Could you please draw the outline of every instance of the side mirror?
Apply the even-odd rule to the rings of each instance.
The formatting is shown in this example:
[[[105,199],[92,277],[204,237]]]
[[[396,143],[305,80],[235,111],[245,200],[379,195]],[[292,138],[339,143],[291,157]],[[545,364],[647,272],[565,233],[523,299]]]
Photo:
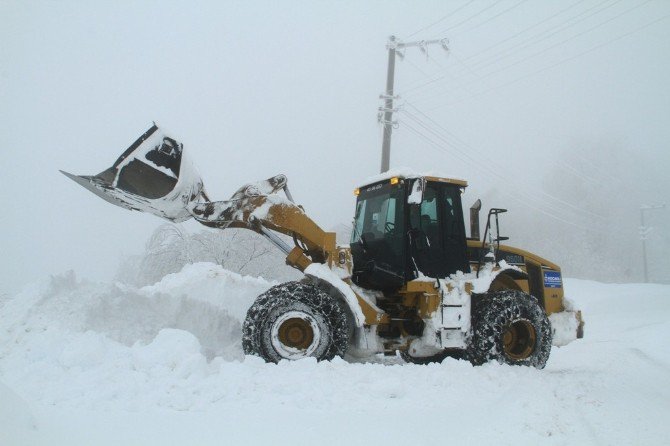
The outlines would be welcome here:
[[[413,181],[411,192],[408,197],[407,202],[409,204],[420,204],[423,200],[423,194],[425,189],[425,185],[426,181],[425,178],[418,178]]]
[[[479,198],[472,206],[470,209],[470,238],[473,239],[479,240],[480,236],[479,215],[481,208],[482,204]]]

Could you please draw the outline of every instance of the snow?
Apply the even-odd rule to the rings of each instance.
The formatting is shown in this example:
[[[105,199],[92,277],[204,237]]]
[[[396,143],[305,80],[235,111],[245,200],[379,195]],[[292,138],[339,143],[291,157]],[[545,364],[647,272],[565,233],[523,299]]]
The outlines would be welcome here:
[[[620,285],[565,279],[567,293],[585,314],[585,338],[553,350],[545,370],[490,364],[475,368],[467,362],[448,359],[444,363],[421,366],[403,363],[399,358],[378,357],[367,363],[350,363],[341,359],[320,363],[310,360],[267,364],[258,358],[241,356],[239,325],[248,304],[273,283],[261,279],[238,276],[213,264],[190,265],[150,287],[138,288],[77,280],[75,273],[66,273],[27,288],[2,303],[0,316],[0,445],[235,444],[432,444],[437,441],[467,444],[669,444],[670,428],[662,421],[670,408],[670,286],[645,284]]]
[[[412,190],[407,199],[407,204],[421,204],[423,195],[423,190],[425,186],[423,181],[418,180],[413,182],[412,186]]]
[[[37,427],[36,421],[30,407],[27,402],[4,384],[0,381],[0,417],[2,430],[6,430],[5,434],[10,438],[19,438],[27,432],[34,431]],[[2,439],[2,433],[0,433],[0,439]]]
[[[265,220],[268,218],[268,214],[271,208],[278,205],[282,205],[290,207],[295,207],[296,205],[292,203],[289,199],[276,194],[267,195],[263,204],[254,209],[251,213],[252,216],[260,220]],[[244,209],[236,214],[236,217],[241,220],[243,219],[244,211],[249,211],[249,209]]]
[[[163,129],[158,128],[146,139],[130,154],[119,163],[116,167],[117,172],[119,172],[134,160],[138,160],[154,169],[158,170],[168,176],[173,178],[177,178],[171,170],[165,167],[157,165],[157,164],[147,158],[147,153],[153,150],[157,147],[161,145],[166,137],[169,137]],[[114,179],[113,186],[117,188],[118,180],[118,176]]]
[[[565,312],[555,313],[548,316],[553,329],[553,335],[552,344],[558,346],[564,346],[575,340],[579,323],[573,313]]]
[[[424,172],[418,172],[411,168],[407,167],[398,167],[376,175],[368,177],[361,183],[359,187],[366,186],[381,181],[390,179],[394,177],[408,178],[430,177],[458,179],[458,176],[448,175],[441,172],[434,171]],[[463,181],[462,179],[457,181]]]
[[[314,277],[322,280],[334,286],[344,297],[355,319],[355,323],[357,327],[362,327],[365,321],[365,317],[356,297],[351,287],[344,282],[339,276],[324,264],[312,263],[304,271],[305,275]],[[374,304],[370,302],[375,308]]]

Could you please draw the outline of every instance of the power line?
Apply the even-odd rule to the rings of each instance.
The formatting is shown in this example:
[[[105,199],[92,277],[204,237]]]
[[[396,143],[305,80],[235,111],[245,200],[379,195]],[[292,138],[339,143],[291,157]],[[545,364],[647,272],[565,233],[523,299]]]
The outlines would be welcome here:
[[[543,31],[530,38],[516,44],[491,59],[485,59],[473,64],[480,69],[484,68],[516,54],[521,50],[541,42],[586,20],[621,2],[623,0],[615,0],[615,1],[596,10],[577,20],[573,20],[607,2],[607,1],[602,2],[597,5],[586,10],[553,27]]]
[[[577,5],[582,3],[586,0],[580,0],[550,16],[512,35],[507,38],[500,41],[464,59],[466,61],[467,61],[481,54],[485,53],[494,48],[510,40],[515,38],[528,31],[552,19],[573,8]]]
[[[522,4],[527,2],[529,0],[522,0],[520,1],[488,19],[476,25],[458,33],[454,34],[456,36],[476,29],[510,11],[511,10],[516,8]]]
[[[623,0],[616,0],[612,3],[598,10],[582,19],[576,22],[570,23],[576,18],[606,3],[611,0],[606,0],[591,7],[547,30],[545,30],[507,49],[503,53],[496,56],[492,59],[487,60],[490,62],[495,62],[504,59],[515,53],[509,51],[518,48],[522,49],[539,42],[588,18],[600,12]],[[443,79],[445,76],[438,77],[407,89],[402,93],[405,94],[418,89],[424,88],[431,84]],[[474,63],[477,68],[483,68],[490,65],[490,63],[482,64],[486,59]],[[473,56],[464,59],[464,61],[470,60]],[[526,29],[527,30],[536,27],[534,25]],[[547,35],[544,34],[550,31],[555,31]],[[539,23],[547,22],[547,18]],[[545,36],[538,40],[537,37]],[[518,35],[525,31],[516,34]]]
[[[556,63],[519,77],[505,83],[473,94],[474,99],[475,98],[486,94],[514,84],[520,81],[556,67],[597,50],[638,32],[666,19],[670,18],[670,14],[668,14],[645,24],[632,30],[575,55],[561,60]],[[440,105],[427,110],[428,111],[432,111],[444,107],[444,105]],[[450,105],[455,105],[464,101],[464,100],[451,103]],[[434,95],[430,97],[433,99],[444,95]]]
[[[666,15],[643,25],[632,30],[577,54],[560,60],[556,63],[514,79],[506,83],[471,94],[473,99],[487,93],[506,87],[526,78],[530,77],[587,54],[605,46],[615,42],[655,24],[669,17],[670,15]],[[427,99],[433,99],[445,96],[445,94],[433,94]],[[471,85],[476,81],[472,81],[461,85],[463,87]],[[495,73],[490,73],[479,78],[483,79],[491,76]],[[443,104],[428,110],[431,111],[443,107]],[[454,105],[463,102],[463,100],[451,103],[450,105]],[[413,100],[423,101],[423,98],[416,98]],[[407,91],[401,94],[406,95]],[[503,71],[503,69],[497,71]]]
[[[408,58],[405,58],[405,61],[409,64],[416,70],[423,75],[427,77],[429,77],[430,76],[417,65]]]
[[[497,178],[503,182],[507,183],[511,182],[510,178],[503,175],[497,170],[489,167],[471,156],[459,148],[453,143],[446,139],[423,122],[405,111],[406,115],[420,126],[450,147],[463,157],[470,161],[461,160],[476,167],[480,170],[486,171],[487,175]],[[564,214],[563,210],[551,205],[543,200],[524,191],[532,189],[526,182],[522,185],[527,189],[520,189],[518,194],[526,197],[526,200],[535,201],[539,204],[534,206],[539,209],[542,206],[547,206],[553,211],[559,214]],[[541,191],[542,195],[555,200],[572,208],[577,211],[581,211],[602,218],[603,217],[575,206]],[[452,151],[449,155],[454,155]],[[470,146],[467,147],[474,151]]]
[[[448,77],[450,79],[450,83],[453,83],[456,88],[460,90],[466,91],[470,96],[474,97],[473,93],[467,85],[460,79],[458,79],[449,73],[446,69],[444,72],[444,77]],[[427,54],[428,60],[440,67],[442,67],[434,58]],[[410,61],[410,57],[406,56],[406,60],[414,67],[418,69],[417,65]],[[421,70],[422,74],[426,77],[430,78],[430,76]],[[455,59],[460,63],[460,58]],[[450,50],[450,54],[454,55],[453,54]],[[420,83],[423,80],[419,80]]]
[[[478,74],[472,67],[457,59],[464,67],[481,80],[485,79],[519,64],[527,60],[542,54],[549,50],[561,45],[573,39],[592,31],[597,28],[618,18],[650,2],[652,0],[647,0],[647,1],[632,7],[615,16],[584,31],[555,44],[545,48],[540,51],[533,54],[513,63],[503,67],[497,71],[490,72],[483,76]],[[543,40],[575,24],[573,23],[550,34],[535,42],[532,42],[522,46],[523,48]],[[622,0],[616,0],[615,2],[575,23],[580,22],[596,13],[600,12],[604,9],[608,8],[621,1]],[[502,60],[508,57],[503,55],[492,61]],[[492,63],[489,63],[479,67],[480,69],[490,65]],[[475,82],[471,82],[465,85],[469,85]],[[414,87],[413,90],[419,87]],[[404,94],[408,93],[406,90]]]
[[[603,183],[599,180],[591,176],[585,174],[578,169],[573,165],[563,160],[558,160],[558,164],[562,166],[575,176],[587,182],[597,185],[602,185]]]
[[[479,54],[481,54],[525,32],[541,24],[570,9],[578,4],[583,2],[585,0],[580,0],[580,1],[537,23],[519,32],[512,36],[489,47],[483,51],[472,56],[466,58],[463,60],[467,61]],[[414,86],[413,84],[410,84],[409,89],[405,92],[417,89],[435,82],[444,78],[444,75],[428,82]],[[598,6],[603,3],[605,3],[610,0],[604,0],[603,2],[595,6]],[[575,17],[571,17],[569,20]]]
[[[476,25],[465,30],[455,34],[457,36],[466,32],[469,32],[496,19],[502,15],[507,13],[513,9],[517,8],[520,5],[527,2],[529,0],[521,0],[508,8],[503,10],[497,14],[481,22]],[[478,77],[480,75],[476,72],[468,65],[455,54],[453,52],[452,55],[456,61],[472,74]],[[441,68],[440,64],[436,64]]]
[[[477,152],[477,150],[465,142],[461,140],[423,112],[409,102],[405,103],[414,109],[437,127],[447,134],[449,135],[471,152]],[[541,190],[541,194],[547,199],[552,200],[564,206],[571,208],[572,210],[588,214],[593,217],[604,218],[603,216],[578,207],[569,202],[563,200]],[[511,179],[504,176],[494,169],[489,169],[491,173],[507,181]],[[415,119],[418,119],[410,114],[405,110],[402,111]],[[426,126],[426,129],[432,132],[434,131]],[[449,142],[446,138],[442,137],[445,142]],[[470,157],[475,163],[477,161]],[[522,178],[520,175],[518,178]],[[524,185],[528,186],[530,185],[526,184]],[[466,153],[465,155],[469,157]]]
[[[545,53],[545,52],[583,35],[592,31],[632,11],[651,2],[651,0],[648,0],[630,8],[603,22],[599,23],[588,29],[561,41],[556,43],[520,60],[501,69],[487,74],[482,78],[485,78],[515,66],[537,56]]]
[[[474,2],[474,0],[470,0],[469,2],[461,6],[441,17],[441,18],[434,22],[412,33],[405,38],[406,40],[421,32],[426,30],[441,22],[450,17],[462,9],[468,6]]]
[[[437,34],[443,34],[456,28],[476,17],[487,10],[490,9],[498,4],[502,0],[498,0],[469,17],[454,25],[442,30]]]
[[[553,219],[589,232],[598,232],[597,230],[565,219],[551,213],[532,204],[525,200],[522,200],[518,195],[508,192],[504,189],[496,189],[496,190],[525,206],[535,210]],[[408,123],[404,123],[403,127],[404,127],[411,131],[421,138],[428,142],[432,148],[442,154],[446,153],[439,144]]]

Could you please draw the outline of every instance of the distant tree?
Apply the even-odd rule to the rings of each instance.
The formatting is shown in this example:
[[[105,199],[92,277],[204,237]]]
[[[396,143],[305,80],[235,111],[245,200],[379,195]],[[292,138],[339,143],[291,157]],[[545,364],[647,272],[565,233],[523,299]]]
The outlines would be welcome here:
[[[523,191],[542,199],[544,203],[531,203],[527,206],[519,205],[493,191],[483,201],[487,207],[509,203],[510,212],[501,219],[504,235],[512,235],[511,243],[537,253],[560,265],[567,276],[615,282],[641,281],[642,277],[640,240],[638,234],[640,204],[656,200],[654,190],[645,190],[644,185],[664,182],[663,178],[654,178],[634,153],[621,144],[612,141],[596,143],[586,142],[566,149],[555,157],[556,161],[545,175],[540,189]],[[670,271],[670,261],[658,255],[670,247],[667,239],[662,240],[659,231],[652,246],[657,255],[650,255],[654,271]],[[545,215],[540,209],[548,210],[553,216]],[[665,279],[658,273],[658,280]]]
[[[285,265],[285,257],[280,251],[261,236],[251,231],[243,229],[205,230],[192,234],[188,233],[182,225],[164,224],[157,228],[146,242],[144,254],[126,258],[120,266],[116,276],[117,280],[139,286],[153,284],[166,275],[180,271],[187,264],[198,262],[212,262],[220,265],[225,269],[245,275],[261,276],[271,280],[285,281],[297,278],[301,275],[295,270]]]
[[[351,223],[340,223],[331,228],[331,231],[336,233],[336,242],[341,245],[345,245],[350,243],[351,234],[353,227]]]

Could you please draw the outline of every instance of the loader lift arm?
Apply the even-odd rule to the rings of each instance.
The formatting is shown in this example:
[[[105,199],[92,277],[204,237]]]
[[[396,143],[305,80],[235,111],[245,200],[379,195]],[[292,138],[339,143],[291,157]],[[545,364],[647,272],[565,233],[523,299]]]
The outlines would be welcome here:
[[[287,256],[286,263],[302,271],[313,262],[322,263],[331,263],[336,252],[335,233],[324,231],[304,212],[303,208],[294,202],[288,189],[286,176],[280,174],[258,183],[245,185],[236,191],[230,200],[199,203],[194,203],[189,209],[192,216],[200,223],[209,227],[224,229],[229,227],[250,229],[264,236]],[[274,233],[277,232],[293,238],[296,246],[292,247]],[[278,194],[283,190],[287,198]]]

